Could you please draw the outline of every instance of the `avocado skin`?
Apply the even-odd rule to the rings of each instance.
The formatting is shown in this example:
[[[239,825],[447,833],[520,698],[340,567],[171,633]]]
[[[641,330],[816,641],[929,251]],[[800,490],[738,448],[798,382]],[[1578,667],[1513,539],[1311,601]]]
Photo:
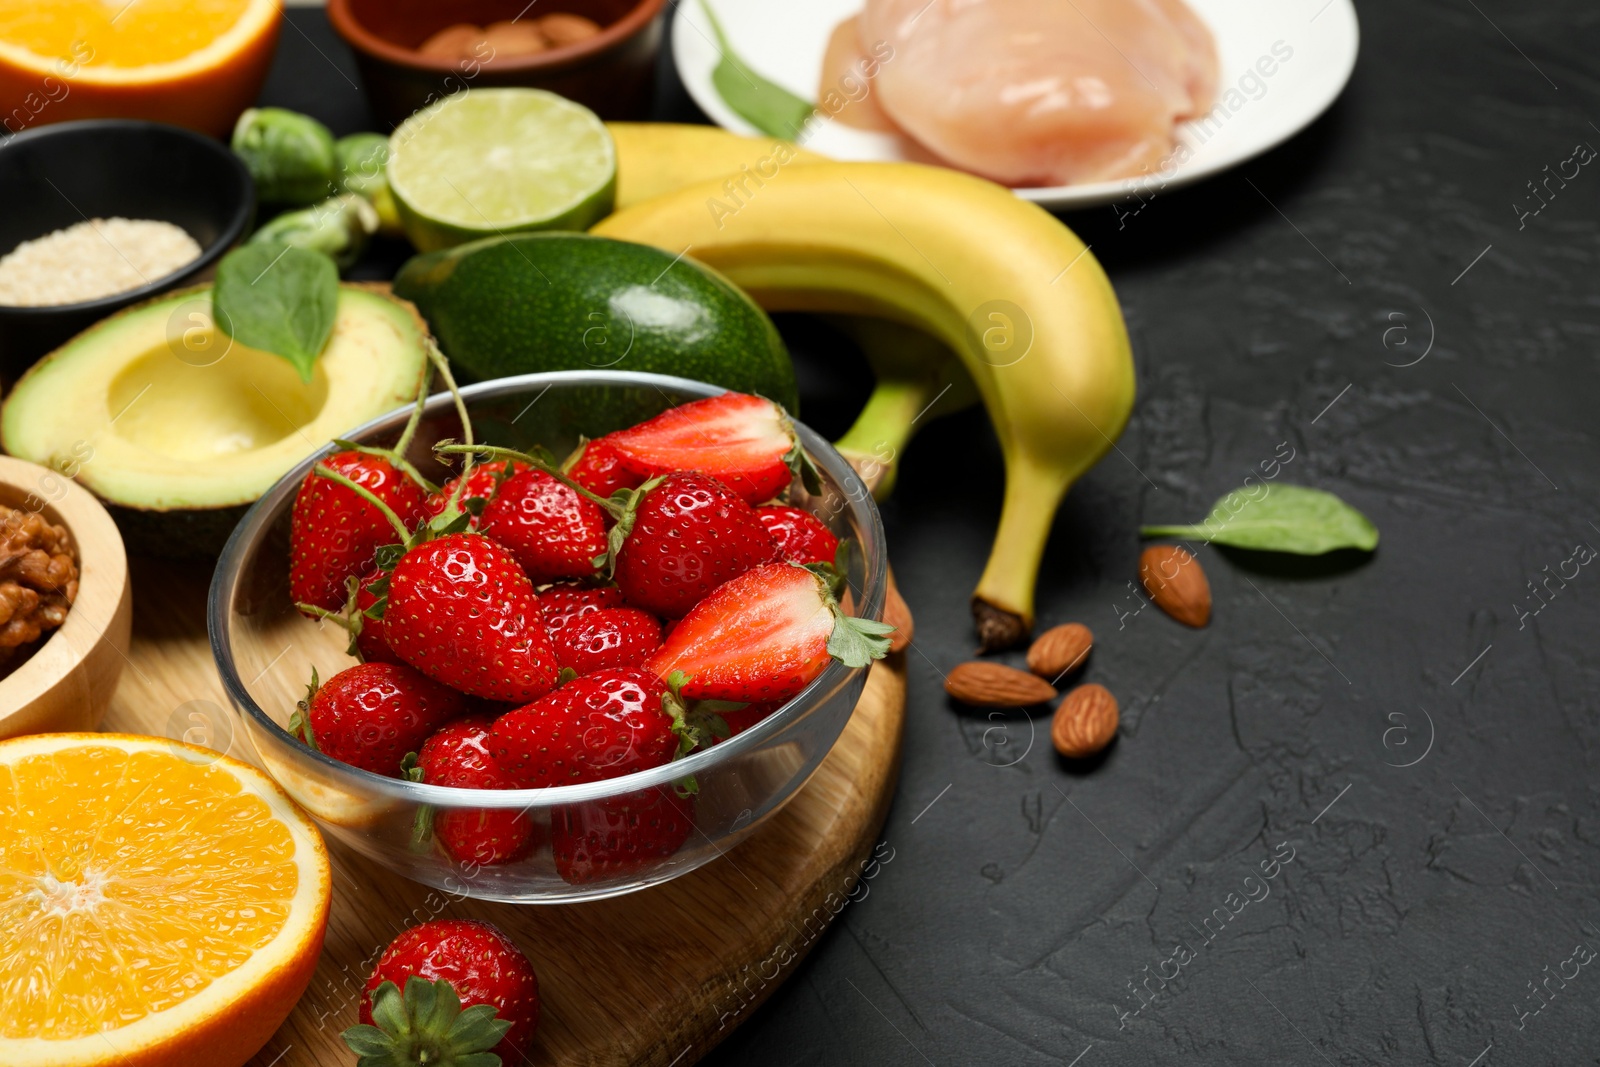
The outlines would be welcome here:
[[[454,364],[476,380],[555,370],[624,370],[671,374],[767,397],[796,414],[799,402],[793,366],[773,323],[751,298],[720,274],[686,257],[675,257],[653,247],[582,234],[536,233],[496,237],[411,258],[394,279],[394,293],[416,305]]]
[[[213,508],[191,509],[150,510],[120,505],[101,500],[116,524],[130,554],[169,560],[189,561],[206,559],[215,562],[238,523],[249,509],[250,503]]]

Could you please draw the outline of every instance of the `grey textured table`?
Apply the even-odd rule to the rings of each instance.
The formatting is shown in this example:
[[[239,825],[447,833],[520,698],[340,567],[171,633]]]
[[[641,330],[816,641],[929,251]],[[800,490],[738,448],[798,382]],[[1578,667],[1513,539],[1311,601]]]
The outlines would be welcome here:
[[[1535,215],[1530,191],[1584,143],[1600,146],[1600,9],[1579,0],[1360,3],[1364,49],[1351,86],[1329,114],[1282,149],[1192,190],[1161,195],[1121,223],[1109,208],[1067,217],[1110,271],[1132,330],[1139,371],[1139,406],[1118,448],[1070,494],[1054,533],[1040,588],[1042,622],[1085,621],[1099,638],[1087,674],[1121,699],[1122,736],[1093,769],[1067,770],[1049,749],[1046,720],[965,712],[946,701],[939,680],[974,647],[966,605],[998,513],[1002,466],[981,412],[936,422],[911,447],[886,518],[899,580],[919,619],[902,784],[883,836],[893,854],[804,964],[706,1063],[806,1064],[1433,1064],[1480,1067],[1600,1063],[1600,930],[1600,567],[1573,567],[1575,545],[1600,545],[1595,407],[1600,403],[1600,174],[1583,167]],[[1281,447],[1294,450],[1283,477],[1336,491],[1376,521],[1384,541],[1372,559],[1291,560],[1203,550],[1217,605],[1208,630],[1186,630],[1132,597],[1139,522],[1190,520]],[[315,11],[293,11],[266,99],[319,114],[342,132],[369,125],[349,55]],[[783,321],[801,368],[806,418],[824,431],[842,432],[869,387],[865,366],[820,325]],[[656,118],[699,120],[664,58]]]

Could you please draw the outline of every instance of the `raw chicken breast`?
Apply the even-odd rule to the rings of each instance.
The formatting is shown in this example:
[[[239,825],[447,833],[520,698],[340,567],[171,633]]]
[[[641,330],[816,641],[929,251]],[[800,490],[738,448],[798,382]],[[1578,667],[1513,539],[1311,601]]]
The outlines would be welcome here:
[[[953,165],[1011,186],[1060,185],[1126,177],[1156,171],[1174,147],[1174,124],[1209,111],[1216,86],[1217,59],[1209,31],[1181,0],[867,0],[858,28],[860,42],[868,48],[886,42],[895,52],[883,64],[875,86],[882,108],[907,133]]]
[[[859,129],[892,133],[896,128],[874,98],[873,82],[881,69],[881,63],[866,53],[859,40],[858,17],[853,16],[840,22],[832,32],[824,58],[817,94],[818,108],[834,120]]]

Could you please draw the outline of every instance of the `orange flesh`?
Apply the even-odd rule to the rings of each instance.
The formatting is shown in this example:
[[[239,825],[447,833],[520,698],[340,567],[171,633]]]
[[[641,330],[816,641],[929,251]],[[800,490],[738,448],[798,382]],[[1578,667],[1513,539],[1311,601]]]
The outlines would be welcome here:
[[[0,1038],[68,1039],[119,1028],[183,1002],[243,964],[284,928],[298,884],[294,839],[263,800],[243,790],[237,778],[221,768],[189,762],[164,751],[129,752],[97,745],[26,756],[0,768],[0,1004]]]
[[[235,25],[250,5],[250,0],[0,0],[0,42],[18,46],[46,59],[58,59],[86,67],[132,68],[179,60],[207,46]]]

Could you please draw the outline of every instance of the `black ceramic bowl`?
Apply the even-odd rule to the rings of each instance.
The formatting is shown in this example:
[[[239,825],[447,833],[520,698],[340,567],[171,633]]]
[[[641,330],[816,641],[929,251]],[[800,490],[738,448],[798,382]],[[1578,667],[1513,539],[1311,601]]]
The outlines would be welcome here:
[[[43,126],[0,141],[0,256],[22,243],[88,219],[116,217],[168,221],[185,229],[203,249],[200,257],[178,271],[135,289],[83,303],[37,307],[0,306],[0,368],[10,380],[56,346],[113,312],[167,290],[197,281],[244,235],[254,216],[254,185],[246,168],[224,144],[195,132],[165,124],[128,120],[90,120]]]

